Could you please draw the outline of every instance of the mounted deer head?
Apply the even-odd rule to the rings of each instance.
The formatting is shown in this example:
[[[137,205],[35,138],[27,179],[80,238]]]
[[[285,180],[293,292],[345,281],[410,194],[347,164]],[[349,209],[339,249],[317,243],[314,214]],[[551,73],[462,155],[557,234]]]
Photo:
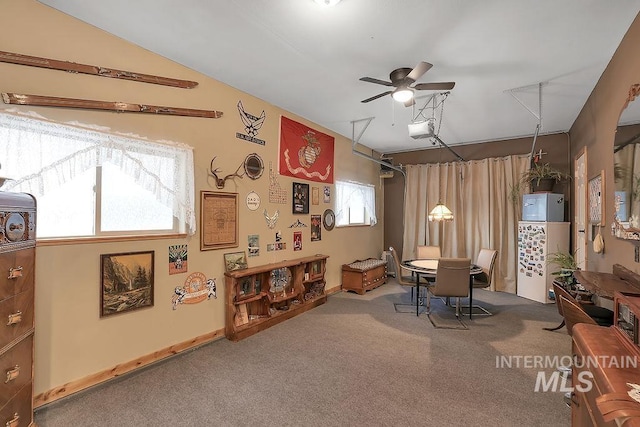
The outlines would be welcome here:
[[[214,169],[213,164],[217,156],[211,160],[210,169],[211,175],[215,178],[216,184],[217,189],[223,189],[225,185],[226,179],[232,179],[236,177],[242,178],[244,174],[238,174],[238,172],[243,165],[243,163],[241,163],[234,173],[227,175],[223,178],[219,178],[217,174],[221,171],[218,168]]]

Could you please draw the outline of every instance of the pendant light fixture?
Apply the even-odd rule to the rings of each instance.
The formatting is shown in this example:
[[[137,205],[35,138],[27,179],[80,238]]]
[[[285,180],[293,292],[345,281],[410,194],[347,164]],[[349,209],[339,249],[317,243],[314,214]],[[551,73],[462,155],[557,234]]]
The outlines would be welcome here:
[[[451,221],[455,218],[452,212],[446,205],[442,203],[442,186],[440,178],[438,179],[439,191],[439,196],[437,205],[432,209],[428,216],[429,221]],[[440,164],[442,144],[440,142],[439,147],[438,168],[440,169]]]

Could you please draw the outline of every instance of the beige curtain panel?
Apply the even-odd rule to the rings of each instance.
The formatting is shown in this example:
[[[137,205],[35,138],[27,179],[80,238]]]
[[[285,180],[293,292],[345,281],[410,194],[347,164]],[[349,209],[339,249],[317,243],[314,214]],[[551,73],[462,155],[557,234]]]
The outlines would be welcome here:
[[[513,202],[510,197],[511,190],[521,174],[526,171],[529,163],[528,156],[509,156],[474,161],[406,166],[406,188],[404,216],[403,259],[414,258],[417,245],[432,245],[441,247],[443,257],[468,257],[475,260],[481,248],[489,248],[499,250],[492,290],[516,293],[517,223],[520,217],[520,202]],[[428,214],[440,200],[455,214],[452,222],[428,222]]]

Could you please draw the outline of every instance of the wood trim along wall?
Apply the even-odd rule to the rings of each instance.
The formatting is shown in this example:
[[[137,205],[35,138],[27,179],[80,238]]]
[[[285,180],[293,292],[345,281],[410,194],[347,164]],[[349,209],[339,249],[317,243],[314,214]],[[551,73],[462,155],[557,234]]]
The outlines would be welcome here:
[[[78,380],[72,381],[40,394],[34,396],[34,409],[39,407],[78,392],[141,368],[191,349],[195,348],[224,337],[224,328],[216,331],[196,337],[190,340],[179,343],[113,367]]]

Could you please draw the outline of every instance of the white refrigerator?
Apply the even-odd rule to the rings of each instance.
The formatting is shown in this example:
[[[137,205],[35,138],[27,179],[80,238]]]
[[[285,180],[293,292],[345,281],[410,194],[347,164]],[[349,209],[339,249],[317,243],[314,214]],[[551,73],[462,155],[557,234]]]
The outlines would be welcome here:
[[[547,265],[547,258],[550,253],[569,251],[569,222],[545,222],[519,221],[518,226],[518,237],[517,248],[518,252],[517,277],[517,295],[526,298],[543,303],[550,303],[555,302],[549,298],[549,289],[553,288],[552,283],[555,277],[550,273],[557,269],[552,265]]]

